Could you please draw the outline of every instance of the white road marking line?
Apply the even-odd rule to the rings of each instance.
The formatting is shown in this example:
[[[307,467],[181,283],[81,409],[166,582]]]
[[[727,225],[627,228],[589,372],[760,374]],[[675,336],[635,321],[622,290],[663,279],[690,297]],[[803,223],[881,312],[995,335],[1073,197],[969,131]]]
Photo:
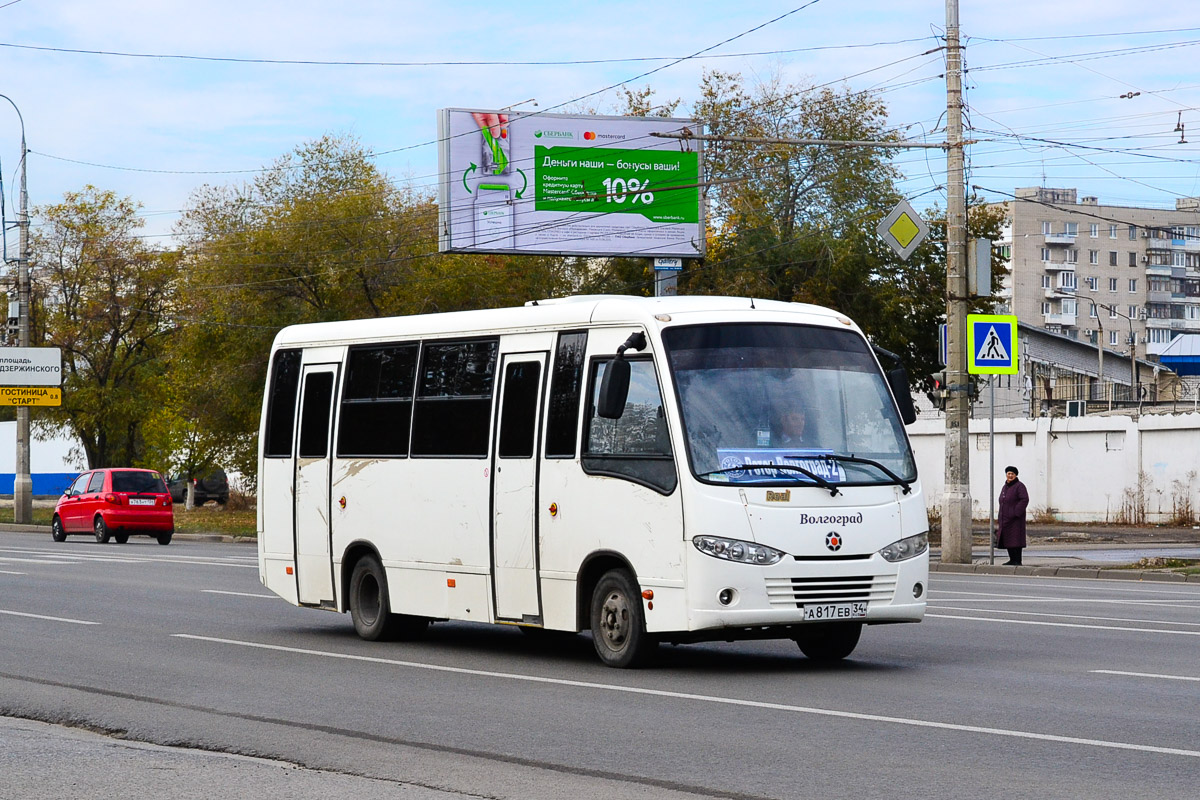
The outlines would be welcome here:
[[[1123,607],[1146,606],[1150,607],[1195,610],[1195,606],[1200,600],[1168,600],[1063,598],[1050,597],[1026,598],[986,597],[982,598],[962,597],[946,598],[942,600],[931,597],[928,602],[930,608],[948,608],[942,602],[992,604],[1010,603],[1023,604],[1061,604],[1084,603],[1090,605],[1115,605]],[[990,609],[999,612],[1001,609]]]
[[[26,563],[39,564],[62,565],[72,565],[80,563],[78,560],[65,560],[49,559],[27,558],[0,557],[0,563]]]
[[[272,595],[253,593],[240,592],[217,590],[209,590],[201,590],[202,593],[210,593],[214,594],[247,597],[269,599],[277,599],[279,595]]]
[[[985,734],[1024,739],[1200,758],[1200,750],[1192,750],[1077,737],[904,718],[750,700],[599,683],[438,665],[275,645],[246,641],[185,634],[172,634],[173,637],[222,644],[346,660],[383,664],[424,670],[507,680],[601,690],[632,694],[687,700],[724,705],[756,708],[837,718],[888,723],[918,727]]]
[[[51,616],[21,612],[0,609],[0,614],[24,617],[52,621],[83,625],[99,625],[102,623],[67,618],[63,618]]]
[[[209,557],[193,557],[153,556],[127,553],[123,555],[106,554],[95,551],[73,551],[65,557],[62,552],[29,550],[8,550],[0,549],[0,553],[24,553],[34,556],[41,556],[53,559],[69,558],[69,561],[49,561],[45,563],[74,564],[89,562],[130,564],[157,563],[166,563],[187,565],[220,566],[247,569],[257,569],[257,561],[238,557],[237,561],[247,563],[235,563],[231,560],[216,559]],[[0,561],[11,560],[9,556],[0,556]]]
[[[1057,583],[1053,578],[1046,578],[1044,583],[1021,583],[1005,582],[1001,585],[1009,587],[1068,590],[1077,591],[1086,585],[1079,582],[1085,580],[1098,581],[1087,586],[1091,589],[1102,590],[1107,593],[1120,592],[1200,596],[1200,586],[1162,583],[1163,588],[1138,588],[1136,581],[1129,580],[1124,582],[1096,579],[1071,579],[1069,583]],[[938,578],[937,584],[948,583],[978,586],[981,581],[946,579]],[[982,575],[978,578],[1001,578],[1005,576]],[[992,580],[986,580],[981,582],[991,585],[999,582]],[[931,592],[937,587],[931,585]],[[1181,588],[1185,591],[1176,591]]]
[[[1009,602],[1048,603],[1053,602],[1126,605],[1148,605],[1174,607],[1192,607],[1188,605],[1173,606],[1170,604],[1189,604],[1200,603],[1200,599],[1179,599],[1163,600],[1118,598],[1120,599],[1032,596],[1018,596],[1003,594],[992,594],[961,592],[947,592],[943,591],[936,594],[973,595],[969,597],[960,597],[946,598],[947,601],[960,602],[977,602],[981,603],[994,602]],[[932,592],[929,602],[937,602]]]
[[[1044,600],[1044,596],[1038,596],[1014,595],[1010,593],[999,593],[979,592],[957,591],[931,588],[930,593],[931,600],[935,593],[939,595],[967,595],[982,598],[995,598],[1026,599],[1032,601]]]
[[[925,613],[926,618],[934,618],[1028,625],[1116,631],[1200,636],[1200,631],[1184,631],[1167,629],[1141,628],[1117,626],[1088,625],[1084,624],[1048,622],[1031,620],[996,619],[974,616],[961,616]]]
[[[1071,614],[1055,614],[1049,613],[999,609],[959,608],[951,606],[939,606],[938,610],[949,610],[979,612],[988,612],[1002,614],[1017,614],[1026,616],[1053,617],[1091,620],[1096,621],[1125,622],[1136,623],[1140,622],[1200,627],[1200,622],[1170,622],[1160,619],[1148,620],[1132,618],[1117,618],[1101,617]]]
[[[24,575],[27,573],[21,572],[12,571],[4,570],[0,570],[0,574],[18,575]]]
[[[1135,677],[1140,677],[1173,680],[1200,682],[1200,677],[1186,676],[1131,672],[1110,670],[1089,670],[1090,673]]]

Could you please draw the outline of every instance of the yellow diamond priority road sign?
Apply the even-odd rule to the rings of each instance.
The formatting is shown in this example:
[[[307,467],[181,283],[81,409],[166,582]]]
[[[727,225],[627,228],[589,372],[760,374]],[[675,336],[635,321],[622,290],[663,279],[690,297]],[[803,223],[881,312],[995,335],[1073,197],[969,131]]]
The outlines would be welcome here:
[[[877,225],[877,233],[899,255],[902,260],[906,260],[928,235],[929,227],[905,199],[901,199],[889,214]]]

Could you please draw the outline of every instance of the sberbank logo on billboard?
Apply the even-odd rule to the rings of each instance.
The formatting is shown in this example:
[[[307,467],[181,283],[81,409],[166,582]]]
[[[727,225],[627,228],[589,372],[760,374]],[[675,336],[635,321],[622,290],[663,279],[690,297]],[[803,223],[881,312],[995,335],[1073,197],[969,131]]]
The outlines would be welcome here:
[[[534,133],[535,138],[560,139],[574,139],[575,137],[573,132],[568,131],[536,130]]]

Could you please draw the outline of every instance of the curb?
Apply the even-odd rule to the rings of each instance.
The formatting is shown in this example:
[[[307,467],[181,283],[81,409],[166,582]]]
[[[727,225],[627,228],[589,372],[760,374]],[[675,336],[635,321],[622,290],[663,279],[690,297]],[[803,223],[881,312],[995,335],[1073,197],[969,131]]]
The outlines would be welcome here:
[[[237,542],[257,543],[257,538],[252,536],[234,536],[222,534],[190,533],[175,532],[172,537],[173,540],[179,540],[217,542],[224,542],[228,543]],[[0,532],[14,532],[47,535],[51,535],[51,526],[42,525],[7,523],[0,523]],[[73,534],[79,536],[86,536],[86,534]]]
[[[44,525],[23,524],[9,523],[0,523],[0,531],[7,532],[14,532],[35,533],[50,534],[50,526]]]
[[[929,572],[992,575],[1024,575],[1038,577],[1078,578],[1179,583],[1200,583],[1200,574],[1187,575],[1180,573],[1145,570],[1111,569],[1071,566],[1063,567],[1023,565],[1019,566],[1009,566],[986,564],[959,564],[930,562]]]

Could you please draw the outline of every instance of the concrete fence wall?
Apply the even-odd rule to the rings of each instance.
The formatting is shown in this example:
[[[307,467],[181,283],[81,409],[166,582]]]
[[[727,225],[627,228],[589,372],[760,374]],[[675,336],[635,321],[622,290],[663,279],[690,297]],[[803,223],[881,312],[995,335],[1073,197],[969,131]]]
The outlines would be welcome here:
[[[36,495],[55,496],[61,494],[82,470],[77,467],[71,451],[77,443],[72,438],[56,435],[41,437],[34,431],[30,445],[30,469],[32,481],[32,493]],[[0,495],[12,495],[14,491],[16,464],[16,421],[0,421]]]
[[[988,418],[970,420],[970,490],[975,520],[989,518],[989,498],[997,496],[1004,479],[1004,466],[1016,465],[1030,495],[1029,518],[1050,517],[1063,522],[1179,523],[1200,518],[1200,413],[1174,415],[1015,418],[995,419],[994,485],[989,492],[989,472],[993,459],[989,449]],[[921,419],[908,428],[925,492],[932,510],[940,507],[945,484],[944,420]]]
[[[1030,493],[1030,520],[1046,514],[1065,522],[1167,523],[1184,521],[1175,517],[1200,518],[1200,413],[1170,415],[1003,418],[995,419],[995,485],[989,494],[988,419],[973,419],[970,423],[970,486],[974,519],[989,518],[989,498],[998,495],[1005,465],[1015,464]],[[71,452],[76,443],[71,438],[55,436],[35,438],[31,444],[31,465],[35,494],[57,495],[63,491],[80,469]],[[939,509],[945,484],[944,419],[920,419],[908,428],[930,510]],[[11,494],[15,460],[15,422],[0,422],[0,494]]]

